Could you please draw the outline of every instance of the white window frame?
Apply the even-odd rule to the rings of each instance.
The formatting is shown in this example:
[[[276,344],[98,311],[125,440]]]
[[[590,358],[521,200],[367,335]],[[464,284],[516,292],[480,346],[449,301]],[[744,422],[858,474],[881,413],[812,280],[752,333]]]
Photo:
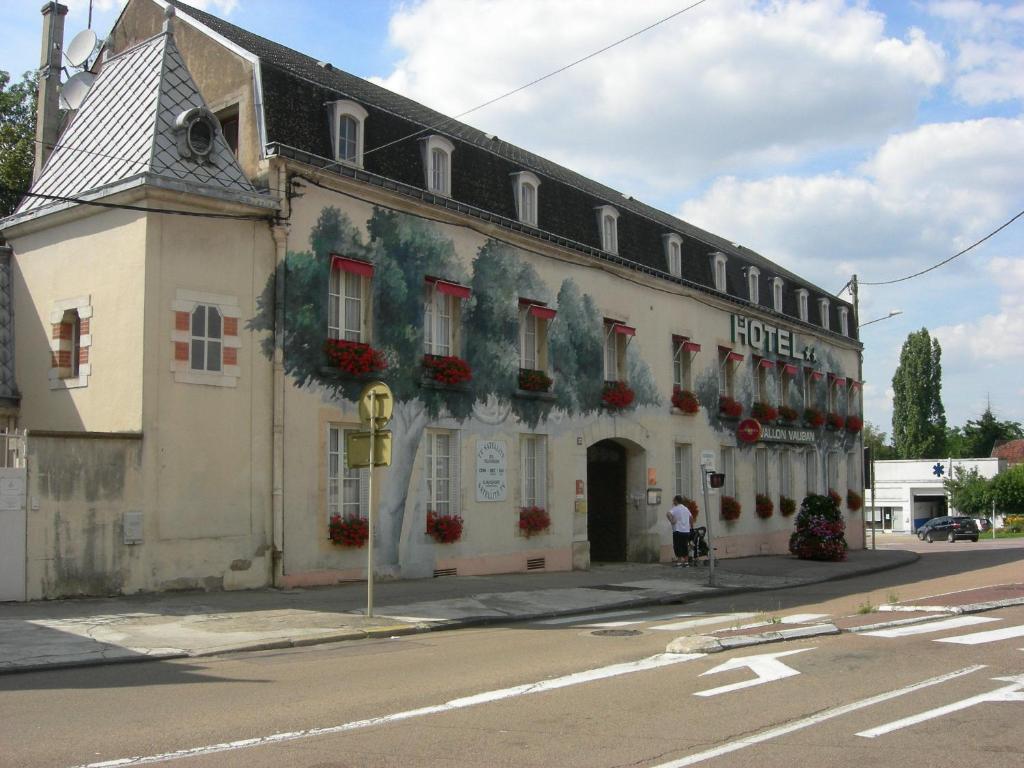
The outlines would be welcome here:
[[[690,339],[680,336],[673,336],[673,356],[672,360],[673,380],[673,386],[683,390],[691,391],[692,373],[692,364],[691,353],[685,350],[684,346]]]
[[[755,358],[756,370],[755,374],[756,394],[756,399],[760,402],[771,405],[773,399],[771,395],[773,387],[769,381],[769,369],[761,365],[762,359]]]
[[[536,506],[547,510],[547,439],[545,435],[525,434],[520,437],[521,503],[522,507]]]
[[[512,174],[515,205],[518,219],[522,223],[532,226],[538,226],[538,210],[540,181],[536,175],[526,170]]]
[[[761,447],[757,447],[754,452],[755,474],[755,494],[761,494],[769,496],[770,492],[768,470],[768,452],[766,448]]]
[[[549,374],[549,360],[548,349],[550,320],[536,316],[530,310],[531,304],[521,301],[519,311],[519,367],[523,369],[536,370]],[[531,339],[533,348],[532,358],[530,354]]]
[[[363,164],[365,122],[369,113],[356,102],[348,100],[340,100],[328,103],[331,108],[332,146],[334,159],[340,162],[361,168]],[[354,158],[342,157],[342,150],[340,133],[343,117],[351,118],[354,122],[356,130],[354,145],[355,153]]]
[[[603,326],[604,334],[604,380],[609,382],[616,381],[626,382],[626,360],[629,337],[614,330],[616,325],[622,325],[621,321],[608,320],[606,319]]]
[[[609,205],[603,205],[595,208],[600,237],[601,247],[604,251],[614,254],[618,254],[618,236],[617,223],[620,215],[618,210],[614,207]]]
[[[358,427],[335,424],[328,424],[326,454],[326,471],[327,481],[325,497],[328,523],[334,514],[338,514],[342,519],[368,518],[368,477],[369,469],[351,469],[347,467],[346,452],[346,434],[359,431]],[[345,494],[346,489],[354,489],[354,493]]]
[[[830,450],[826,452],[826,478],[828,490],[840,491],[839,481],[840,477],[839,464],[839,451]]]
[[[216,304],[197,303],[190,314],[190,326],[189,331],[190,339],[189,360],[190,368],[193,373],[203,373],[221,375],[223,368],[224,346],[224,315]],[[200,313],[203,317],[202,329],[196,329],[196,318]],[[216,367],[210,367],[210,354],[215,348]],[[212,333],[211,326],[215,315],[217,323],[216,334]],[[202,351],[197,357],[197,349]]]
[[[783,312],[783,299],[784,281],[778,277],[771,279],[773,307],[774,311],[781,313]]]
[[[735,367],[739,365],[739,361],[734,362],[729,360],[729,355],[734,350],[724,347],[719,347],[719,386],[718,390],[720,396],[735,397]]]
[[[711,255],[711,266],[713,286],[717,291],[725,293],[727,289],[727,279],[726,266],[728,260],[724,253],[716,252]]]
[[[424,354],[440,356],[458,356],[458,331],[462,301],[459,297],[439,291],[434,283],[427,283],[425,287],[424,311]]]
[[[693,454],[692,445],[687,443],[675,443],[674,448],[674,481],[675,495],[679,495],[685,498],[693,499]]]
[[[180,330],[175,327],[171,334],[171,341],[175,344],[188,344],[188,360],[173,359],[170,367],[176,382],[226,387],[236,387],[241,374],[241,368],[237,363],[238,351],[242,347],[241,338],[237,333],[241,323],[241,309],[237,297],[178,288],[171,308],[174,313],[187,313],[189,317],[189,328]],[[215,306],[221,314],[221,371],[209,371],[192,369],[192,312],[199,305]],[[234,349],[235,364],[225,362],[228,349]],[[229,333],[227,329],[229,319],[236,330],[235,334]]]
[[[441,515],[460,515],[460,493],[459,478],[461,458],[459,432],[454,430],[427,430],[424,434],[424,462],[426,501],[427,509]]]
[[[780,497],[793,498],[792,489],[792,452],[788,449],[782,448],[778,454],[779,480],[779,493]]]
[[[803,396],[804,408],[817,408],[816,404],[818,400],[817,396],[817,380],[814,376],[814,371],[805,367],[803,373],[804,377]]]
[[[56,301],[52,304],[49,319],[53,326],[65,324],[66,319],[70,318],[73,324],[71,339],[64,339],[50,334],[50,350],[56,364],[59,359],[59,352],[70,352],[70,366],[64,367],[52,363],[48,373],[48,385],[50,390],[62,390],[86,387],[92,372],[92,359],[91,352],[93,328],[93,309],[89,294],[78,297]],[[82,333],[83,321],[88,321],[89,333]],[[81,354],[84,350],[89,362],[81,362]]]
[[[332,266],[329,283],[328,324],[328,338],[363,343],[370,343],[369,320],[371,316],[369,283],[370,279],[362,275]]]
[[[847,460],[847,490],[853,490],[859,494],[862,492],[860,475],[862,468],[862,456],[855,451],[847,452],[846,462]]]
[[[849,331],[848,308],[843,306],[838,308],[839,328],[841,334],[845,336],[850,336]]]
[[[805,451],[804,456],[805,483],[806,495],[819,494],[818,454],[817,450],[812,448]]]
[[[798,310],[798,316],[801,321],[809,322],[809,292],[805,289],[800,288],[796,291]]]
[[[760,272],[758,268],[754,267],[748,267],[747,272],[747,276],[748,298],[750,303],[755,304],[759,304],[759,284]]]
[[[682,277],[682,249],[683,241],[681,236],[675,233],[667,233],[662,236],[666,262],[669,274],[675,277]]]
[[[827,298],[818,298],[818,307],[821,327],[826,330],[830,330],[830,316],[829,309],[830,303]]]
[[[447,197],[451,197],[451,181],[452,161],[455,145],[445,137],[438,135],[432,135],[421,139],[421,150],[425,176],[425,187],[430,192]]]
[[[778,400],[778,405],[780,408],[789,405],[789,393],[791,376],[786,371],[784,367],[780,367],[776,369]]]
[[[724,446],[720,449],[722,464],[721,472],[725,474],[725,482],[722,490],[724,495],[736,498],[735,455],[735,449],[730,446]]]

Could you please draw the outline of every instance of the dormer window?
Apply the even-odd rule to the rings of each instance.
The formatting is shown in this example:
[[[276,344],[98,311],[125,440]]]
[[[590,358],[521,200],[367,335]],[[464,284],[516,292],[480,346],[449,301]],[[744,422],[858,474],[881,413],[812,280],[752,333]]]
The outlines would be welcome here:
[[[525,171],[513,174],[514,194],[518,221],[531,226],[537,226],[537,210],[539,179],[533,174]]]
[[[848,307],[839,307],[838,310],[840,333],[845,336],[849,336],[848,311]]]
[[[796,291],[798,306],[798,313],[799,319],[805,322],[808,322],[808,316],[809,312],[808,307],[808,291],[805,289],[799,289]]]
[[[602,250],[614,254],[618,254],[617,225],[617,221],[619,217],[619,212],[612,206],[605,205],[596,208],[599,229],[601,236],[601,244]]]
[[[747,272],[748,294],[750,303],[755,304],[759,304],[759,281],[760,271],[755,267],[748,267]]]
[[[364,126],[368,113],[363,107],[352,101],[342,100],[331,103],[332,113],[332,135],[333,149],[335,160],[362,168],[363,160],[364,134]]]
[[[829,304],[829,300],[826,298],[820,298],[818,301],[819,314],[821,327],[826,330],[830,330]]]
[[[783,279],[776,277],[771,280],[772,293],[773,309],[779,313],[783,312]]]
[[[712,254],[711,261],[712,273],[714,288],[722,293],[726,292],[726,267],[727,257],[721,253],[717,252]]]
[[[663,234],[663,240],[668,271],[673,277],[681,277],[681,261],[682,239],[678,234],[673,233]]]
[[[433,135],[421,140],[421,145],[425,174],[425,184],[428,191],[445,196],[451,196],[451,158],[454,151],[454,144],[444,137],[437,135]]]

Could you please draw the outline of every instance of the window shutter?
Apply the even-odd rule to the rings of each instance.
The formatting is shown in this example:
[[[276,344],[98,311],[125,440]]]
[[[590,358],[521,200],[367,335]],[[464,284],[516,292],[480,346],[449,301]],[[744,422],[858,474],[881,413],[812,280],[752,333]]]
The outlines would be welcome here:
[[[530,438],[524,435],[520,439],[519,445],[520,467],[520,507],[527,507],[529,497],[528,492],[528,485],[527,481],[529,468],[529,451],[528,444]]]
[[[450,482],[449,486],[450,500],[450,510],[453,515],[461,514],[461,483],[460,479],[461,459],[461,432],[456,430],[449,433],[450,437]]]
[[[542,436],[537,438],[536,453],[536,482],[537,505],[547,510],[547,476],[546,465],[547,443],[546,437]]]
[[[433,479],[434,434],[430,432],[425,433],[426,443],[426,460],[424,464],[424,468],[427,500],[426,504],[428,511],[431,511],[434,505],[434,483]]]

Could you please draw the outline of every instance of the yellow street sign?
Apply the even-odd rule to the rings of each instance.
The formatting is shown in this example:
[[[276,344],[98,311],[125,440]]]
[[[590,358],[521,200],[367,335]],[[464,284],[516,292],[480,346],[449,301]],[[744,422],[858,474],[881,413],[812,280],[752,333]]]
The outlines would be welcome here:
[[[358,406],[360,419],[363,424],[372,428],[381,429],[389,423],[393,414],[394,400],[390,389],[384,382],[376,381],[367,384],[363,389],[359,397]]]
[[[366,468],[370,466],[370,440],[371,432],[346,432],[346,463],[349,469]],[[392,434],[389,429],[375,432],[374,439],[374,457],[373,466],[391,466],[392,448]]]

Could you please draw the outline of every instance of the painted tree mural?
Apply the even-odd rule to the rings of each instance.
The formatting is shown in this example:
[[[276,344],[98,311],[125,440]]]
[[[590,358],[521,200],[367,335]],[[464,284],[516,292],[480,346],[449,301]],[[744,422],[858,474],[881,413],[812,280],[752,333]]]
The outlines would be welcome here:
[[[332,253],[372,263],[373,345],[387,360],[387,369],[374,377],[388,383],[395,397],[392,466],[380,500],[378,555],[383,570],[421,575],[402,549],[425,529],[425,508],[407,505],[415,456],[427,425],[438,419],[471,420],[475,403],[492,403],[533,429],[556,406],[570,416],[592,413],[601,409],[603,320],[592,299],[567,279],[557,294],[558,315],[551,328],[550,345],[555,399],[522,397],[518,390],[519,298],[550,303],[550,290],[513,247],[490,240],[479,249],[468,275],[451,242],[437,224],[377,207],[368,223],[368,243],[338,208],[324,208],[310,236],[311,251],[288,252],[284,264],[284,371],[301,387],[317,386],[334,398],[354,401],[367,380],[345,376],[328,366],[324,348],[328,324],[328,291]],[[426,275],[472,287],[461,311],[463,353],[474,374],[467,387],[440,387],[424,380],[422,362],[424,351],[424,304]],[[634,344],[626,361],[637,396],[635,406],[657,404],[659,399],[648,369]],[[258,302],[260,313],[248,324],[253,330],[274,331],[274,300],[278,276],[273,275]],[[275,340],[271,334],[262,342],[265,355],[272,356]]]

